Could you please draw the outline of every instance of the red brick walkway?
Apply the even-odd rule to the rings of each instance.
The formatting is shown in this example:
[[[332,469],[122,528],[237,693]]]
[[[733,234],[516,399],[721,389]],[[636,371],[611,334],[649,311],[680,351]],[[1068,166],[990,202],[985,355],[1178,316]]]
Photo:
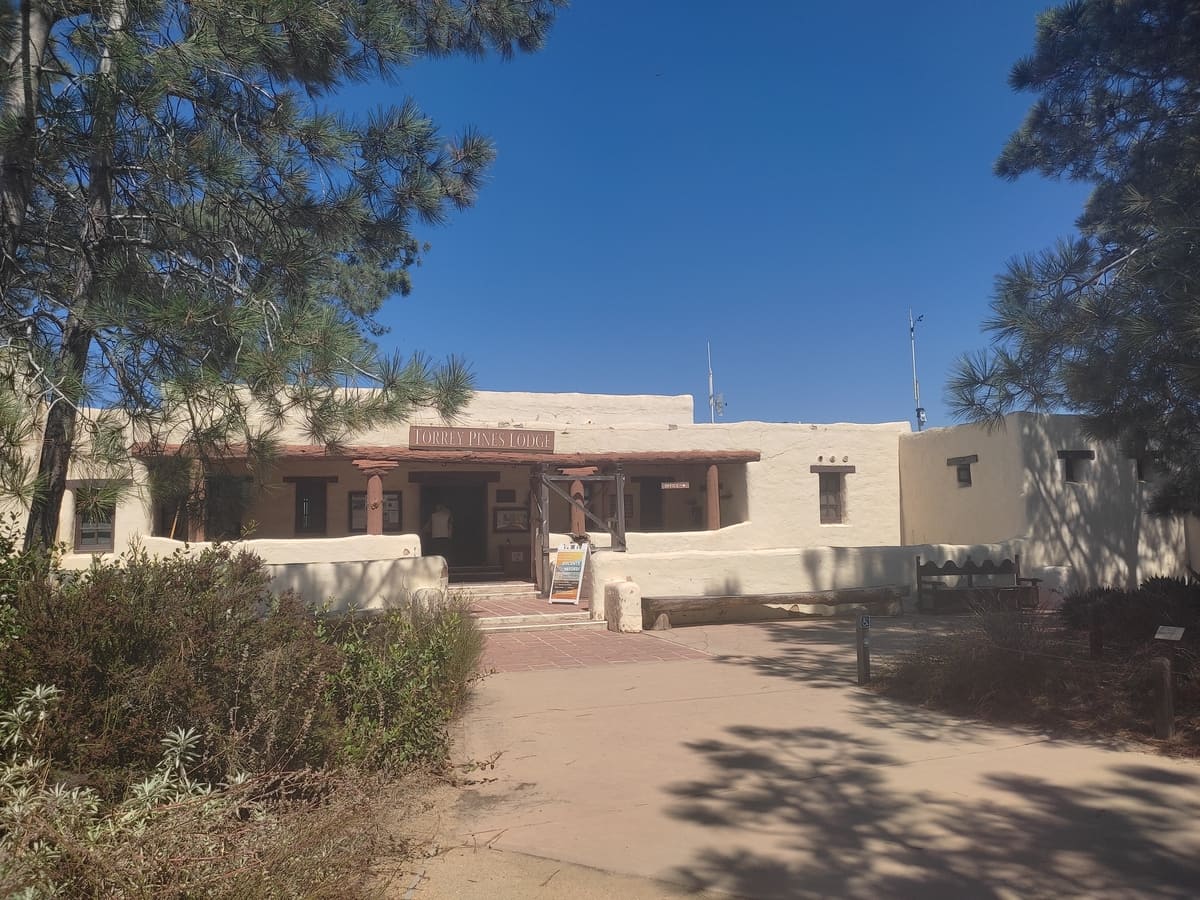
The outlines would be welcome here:
[[[564,668],[575,668],[627,663],[698,659],[707,657],[706,653],[648,634],[620,634],[606,630],[588,629],[563,629],[535,633],[527,632],[496,633],[487,635],[481,672],[509,672]]]
[[[548,600],[537,597],[530,597],[519,595],[511,596],[499,595],[494,596],[471,598],[471,613],[478,617],[488,617],[544,615],[583,612],[589,609],[588,601],[584,600],[578,605],[561,603],[551,604]]]

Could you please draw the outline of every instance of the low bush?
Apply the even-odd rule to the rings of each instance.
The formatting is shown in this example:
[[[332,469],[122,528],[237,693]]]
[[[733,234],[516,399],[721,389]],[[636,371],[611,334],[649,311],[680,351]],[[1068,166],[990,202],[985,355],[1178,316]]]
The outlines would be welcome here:
[[[292,594],[272,595],[260,560],[226,545],[158,560],[136,551],[117,563],[97,563],[84,572],[62,572],[49,555],[25,554],[14,536],[0,542],[0,708],[0,769],[0,896],[159,897],[352,897],[367,883],[379,830],[372,822],[386,778],[400,768],[444,765],[448,755],[448,724],[465,697],[482,649],[482,636],[465,603],[335,619],[316,614]],[[55,689],[28,689],[33,684],[55,684]]]
[[[26,581],[19,589],[15,605],[20,636],[0,660],[0,693],[10,696],[31,683],[52,683],[64,690],[66,701],[46,739],[48,753],[61,765],[73,771],[114,778],[113,789],[120,789],[120,772],[142,770],[157,758],[159,737],[174,727],[195,727],[205,738],[205,758],[219,768],[231,764],[259,771],[329,762],[339,742],[332,713],[323,701],[324,679],[341,664],[337,651],[318,637],[318,618],[293,595],[271,596],[259,559],[223,546],[158,560],[135,550],[119,565],[98,563],[81,573],[50,573]]]
[[[350,617],[335,630],[334,638],[343,655],[343,667],[330,678],[330,695],[346,725],[345,746],[348,756],[356,762],[386,766],[445,763],[448,750],[447,725],[462,702],[482,652],[483,638],[469,614],[469,605],[459,599],[430,611],[419,607],[390,612],[378,618]]]
[[[348,761],[382,767],[443,763],[447,750],[446,726],[465,694],[481,653],[482,637],[465,604],[454,602],[436,610],[397,610],[378,617],[359,613],[340,620],[318,615],[293,594],[273,595],[260,559],[224,544],[193,555],[181,553],[160,560],[136,550],[117,563],[98,563],[79,573],[12,562],[21,555],[8,546],[11,593],[0,636],[12,635],[0,658],[0,699],[11,699],[30,684],[56,684],[65,695],[43,743],[59,767],[86,777],[88,783],[111,797],[159,757],[161,735],[177,727],[196,729],[204,752],[195,769],[198,777],[215,778],[230,770],[265,771],[317,767]]]
[[[1135,646],[1151,639],[1159,626],[1170,625],[1194,628],[1200,625],[1200,584],[1180,578],[1157,577],[1146,580],[1135,592],[1103,587],[1064,597],[1060,615],[1069,628],[1084,628],[1090,625],[1093,607],[1098,611],[1106,640],[1129,646]]]

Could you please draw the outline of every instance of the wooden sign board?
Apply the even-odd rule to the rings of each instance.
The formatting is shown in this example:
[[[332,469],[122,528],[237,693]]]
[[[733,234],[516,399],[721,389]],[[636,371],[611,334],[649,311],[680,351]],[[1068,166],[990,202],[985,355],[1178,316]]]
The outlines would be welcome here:
[[[563,603],[578,604],[581,592],[588,554],[588,545],[567,544],[559,547],[554,556],[551,580],[550,603]]]
[[[540,452],[553,453],[555,432],[523,429],[469,428],[442,426],[415,426],[410,426],[409,445],[410,449],[453,450],[475,450]]]
[[[1185,630],[1183,627],[1167,626],[1159,626],[1155,635],[1155,639],[1171,641],[1181,641]]]

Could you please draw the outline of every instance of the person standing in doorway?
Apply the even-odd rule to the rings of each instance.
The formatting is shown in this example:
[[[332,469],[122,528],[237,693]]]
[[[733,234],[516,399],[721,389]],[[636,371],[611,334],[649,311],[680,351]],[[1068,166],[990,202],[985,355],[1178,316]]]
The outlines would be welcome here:
[[[444,557],[449,561],[453,532],[453,515],[445,504],[438,503],[425,527],[426,532],[430,538],[431,555]]]

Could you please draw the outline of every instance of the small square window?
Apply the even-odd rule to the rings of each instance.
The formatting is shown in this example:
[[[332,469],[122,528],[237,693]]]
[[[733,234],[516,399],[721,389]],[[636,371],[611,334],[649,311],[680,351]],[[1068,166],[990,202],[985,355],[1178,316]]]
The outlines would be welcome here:
[[[99,500],[89,492],[81,491],[76,496],[77,509],[75,527],[75,551],[82,553],[97,553],[112,552],[114,548],[115,503]]]
[[[1063,465],[1064,481],[1068,483],[1082,483],[1085,479],[1087,461],[1072,457],[1063,458]]]
[[[970,464],[959,464],[956,468],[956,473],[957,483],[959,487],[972,487],[972,473]]]
[[[842,524],[845,520],[845,477],[843,473],[837,472],[819,472],[819,481],[820,524]]]
[[[1067,483],[1082,483],[1088,480],[1091,464],[1095,457],[1094,451],[1088,450],[1065,450],[1057,452],[1062,464],[1063,480]]]

